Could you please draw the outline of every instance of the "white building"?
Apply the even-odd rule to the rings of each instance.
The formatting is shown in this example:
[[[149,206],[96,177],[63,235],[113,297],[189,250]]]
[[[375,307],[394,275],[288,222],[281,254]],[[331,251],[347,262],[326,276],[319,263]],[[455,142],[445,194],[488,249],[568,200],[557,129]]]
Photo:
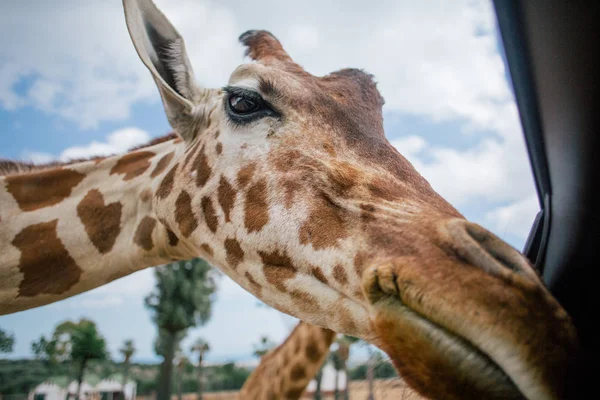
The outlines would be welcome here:
[[[328,362],[323,368],[323,373],[321,383],[321,393],[329,392],[333,392],[335,389],[336,371],[334,367]],[[343,371],[339,371],[337,375],[338,381],[338,390],[344,390],[346,387],[346,381],[347,381],[345,373]],[[306,389],[305,393],[314,393],[316,389],[316,381],[314,378],[309,384]]]
[[[43,382],[35,387],[33,391],[28,395],[28,400],[65,400],[66,398],[67,392],[66,388],[61,387],[59,384],[50,382]]]
[[[78,398],[81,399],[90,399],[94,391],[92,385],[91,385],[85,381],[81,382],[81,386],[79,389],[79,398],[77,395],[78,382],[74,380],[74,381],[70,382],[67,388],[67,395],[66,400],[73,400]],[[34,399],[37,400],[47,400],[45,399]]]
[[[132,381],[128,381],[124,388],[122,385],[122,380],[113,377],[100,381],[94,388],[96,393],[100,395],[102,400],[123,400],[121,395],[123,392],[125,396],[125,400],[135,400],[136,396],[136,391],[137,387],[136,383]]]
[[[129,380],[123,388],[121,376],[116,375],[112,377],[98,381],[96,379],[97,384],[93,385],[84,380],[81,385],[79,398],[87,400],[136,400],[137,383]],[[49,380],[38,385],[29,393],[28,400],[73,400],[77,398],[77,381],[73,381],[65,386],[66,378],[62,377],[49,379]]]

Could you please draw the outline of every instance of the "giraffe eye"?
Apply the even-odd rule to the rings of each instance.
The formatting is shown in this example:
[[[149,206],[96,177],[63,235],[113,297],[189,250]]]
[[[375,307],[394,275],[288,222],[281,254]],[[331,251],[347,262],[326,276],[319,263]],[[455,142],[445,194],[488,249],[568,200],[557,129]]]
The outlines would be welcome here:
[[[244,88],[227,86],[224,89],[226,93],[225,100],[225,109],[228,116],[231,121],[240,125],[252,122],[264,117],[272,116],[280,116],[268,102],[264,100],[260,94],[252,90]]]
[[[243,96],[238,94],[234,94],[229,96],[229,103],[231,110],[239,114],[248,114],[257,111],[260,107],[257,101]]]

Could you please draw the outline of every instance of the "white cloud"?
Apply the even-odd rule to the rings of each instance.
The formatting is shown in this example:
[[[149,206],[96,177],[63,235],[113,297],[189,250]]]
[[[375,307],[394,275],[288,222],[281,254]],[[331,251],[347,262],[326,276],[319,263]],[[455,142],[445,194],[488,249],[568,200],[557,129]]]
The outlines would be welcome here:
[[[5,2],[0,5],[0,106],[10,111],[28,105],[79,124],[82,128],[94,128],[100,121],[123,120],[129,117],[132,103],[158,100],[157,92],[149,74],[138,58],[129,38],[120,1],[85,1],[67,0],[50,4],[44,1],[24,0],[17,2]],[[198,70],[204,78],[200,82],[220,80],[222,85],[229,71],[222,67],[224,61],[233,64],[231,56],[235,54],[237,61],[242,59],[241,53],[231,50],[237,46],[236,37],[239,33],[231,29],[232,21],[230,13],[218,7],[187,0],[158,1],[178,26],[184,27]],[[30,84],[25,93],[15,90],[25,77]],[[206,62],[207,54],[211,55],[211,63]]]
[[[134,127],[130,127],[117,130],[106,136],[106,142],[101,142],[93,141],[89,144],[85,146],[76,146],[65,149],[58,158],[62,161],[68,161],[69,159],[86,158],[94,156],[104,156],[121,153],[125,152],[133,147],[144,144],[150,141],[150,135],[145,131]]]
[[[408,136],[398,139],[392,140],[391,143],[396,149],[406,157],[410,159],[415,157],[423,150],[427,147],[427,143],[422,137],[416,136]]]
[[[537,195],[533,195],[514,202],[506,206],[500,207],[491,211],[486,214],[485,218],[493,227],[495,231],[502,235],[509,233],[513,234],[521,238],[525,239],[528,235],[535,217],[540,208]]]
[[[44,164],[56,160],[56,156],[50,153],[42,152],[30,151],[24,150],[26,151],[21,152],[21,160],[32,163],[37,164]]]
[[[60,155],[56,156],[50,153],[25,150],[21,153],[21,159],[38,164],[47,163],[51,161],[61,161],[65,162],[74,159],[85,159],[97,156],[105,156],[123,153],[134,147],[148,143],[152,137],[145,131],[135,127],[128,127],[114,131],[106,136],[106,141],[101,142],[95,141],[83,146],[75,146],[69,147],[62,151]]]
[[[386,108],[427,116],[439,120],[461,118],[475,126],[491,129],[501,128],[503,118],[496,111],[512,101],[504,76],[504,66],[496,48],[493,12],[489,1],[469,1],[443,2],[436,0],[419,2],[391,1],[368,5],[363,2],[324,2],[315,0],[293,3],[265,0],[261,6],[243,1],[232,1],[225,6],[218,1],[158,0],[156,2],[183,35],[199,82],[214,87],[223,86],[232,70],[242,61],[242,48],[237,42],[238,35],[248,29],[268,29],[278,36],[293,57],[313,73],[324,74],[345,67],[361,67],[376,75],[387,102]],[[85,127],[94,127],[99,121],[127,119],[132,103],[157,99],[157,94],[149,74],[138,59],[126,30],[121,2],[86,2],[67,0],[49,6],[37,0],[23,0],[2,5],[0,16],[0,59],[4,60],[0,75],[0,98],[5,109],[13,109],[28,104],[47,112],[78,122]],[[17,93],[13,87],[24,77],[34,80],[27,93]]]
[[[216,1],[158,0],[156,2],[183,35],[199,83],[213,87],[223,86],[231,72],[242,60],[242,49],[236,38],[247,29],[267,28],[279,37],[290,54],[309,71],[321,75],[348,66],[363,68],[375,75],[386,101],[386,110],[417,115],[435,121],[460,121],[465,132],[489,132],[495,134],[468,151],[427,147],[412,160],[438,190],[454,203],[463,204],[476,198],[513,201],[531,193],[533,187],[516,109],[505,75],[505,67],[498,52],[493,10],[490,1],[386,1],[371,5],[356,1],[323,2],[314,0],[293,3],[265,0],[259,5],[239,0],[224,4]],[[149,74],[136,55],[125,27],[121,2],[85,2],[70,0],[48,6],[45,2],[26,0],[3,4],[0,14],[0,61],[0,104],[7,109],[15,109],[27,104],[90,128],[101,121],[127,118],[132,104],[159,99]],[[114,143],[93,143],[86,149],[69,150],[63,157],[73,157],[113,151]],[[16,92],[15,86],[24,77],[33,80],[25,93]],[[19,40],[12,39],[17,31]]]

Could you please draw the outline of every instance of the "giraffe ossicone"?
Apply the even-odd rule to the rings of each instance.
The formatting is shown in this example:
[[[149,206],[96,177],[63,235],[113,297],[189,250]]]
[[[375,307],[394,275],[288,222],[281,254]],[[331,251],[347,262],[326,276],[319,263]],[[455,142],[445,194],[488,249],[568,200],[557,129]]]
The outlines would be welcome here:
[[[383,133],[382,100],[372,76],[358,69],[343,69],[322,77],[313,76],[293,61],[273,35],[265,31],[249,31],[240,38],[254,62],[236,67],[224,89],[197,87],[182,37],[150,0],[123,0],[126,21],[135,48],[157,84],[169,122],[178,136],[120,156],[37,169],[8,162],[0,165],[9,170],[0,181],[0,313],[10,313],[45,304],[89,290],[140,269],[178,259],[202,257],[267,304],[311,324],[365,339],[384,349],[408,382],[426,396],[449,399],[497,398],[560,399],[577,353],[577,336],[570,319],[523,256],[488,231],[464,219],[388,142]]]

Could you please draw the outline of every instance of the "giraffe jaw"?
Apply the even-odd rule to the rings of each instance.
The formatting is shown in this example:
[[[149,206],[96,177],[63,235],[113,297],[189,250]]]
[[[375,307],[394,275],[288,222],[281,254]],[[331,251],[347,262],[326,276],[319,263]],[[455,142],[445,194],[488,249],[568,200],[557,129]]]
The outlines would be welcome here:
[[[384,351],[386,351],[405,380],[421,393],[432,398],[442,398],[451,400],[488,399],[510,399],[519,400],[526,399],[504,370],[482,351],[466,339],[452,333],[424,317],[396,299],[388,299],[376,306],[378,310],[374,320],[375,330],[380,333],[376,341]],[[424,373],[423,368],[432,370]]]
[[[435,289],[448,291],[450,298],[454,295],[448,286],[440,285],[439,281],[429,287],[408,271],[412,267],[409,261],[399,269],[391,263],[367,269],[363,277],[363,290],[370,305],[370,316],[372,328],[377,337],[374,343],[388,354],[406,381],[427,397],[449,399],[534,399],[555,400],[560,399],[567,373],[571,372],[578,348],[576,335],[569,318],[554,300],[539,301],[547,292],[528,286],[529,291],[512,292],[508,288],[500,286],[514,301],[523,301],[523,297],[533,298],[538,307],[536,312],[521,320],[514,318],[519,312],[503,314],[494,307],[496,289],[485,285],[493,281],[479,283],[480,289],[476,293],[460,287],[462,293],[475,299],[471,302],[453,302],[447,297],[438,302],[434,302]],[[495,325],[479,314],[496,318]],[[511,312],[516,303],[509,303],[507,307]],[[491,300],[485,307],[482,299]],[[525,309],[536,309],[531,305]],[[518,288],[519,282],[512,282]]]

